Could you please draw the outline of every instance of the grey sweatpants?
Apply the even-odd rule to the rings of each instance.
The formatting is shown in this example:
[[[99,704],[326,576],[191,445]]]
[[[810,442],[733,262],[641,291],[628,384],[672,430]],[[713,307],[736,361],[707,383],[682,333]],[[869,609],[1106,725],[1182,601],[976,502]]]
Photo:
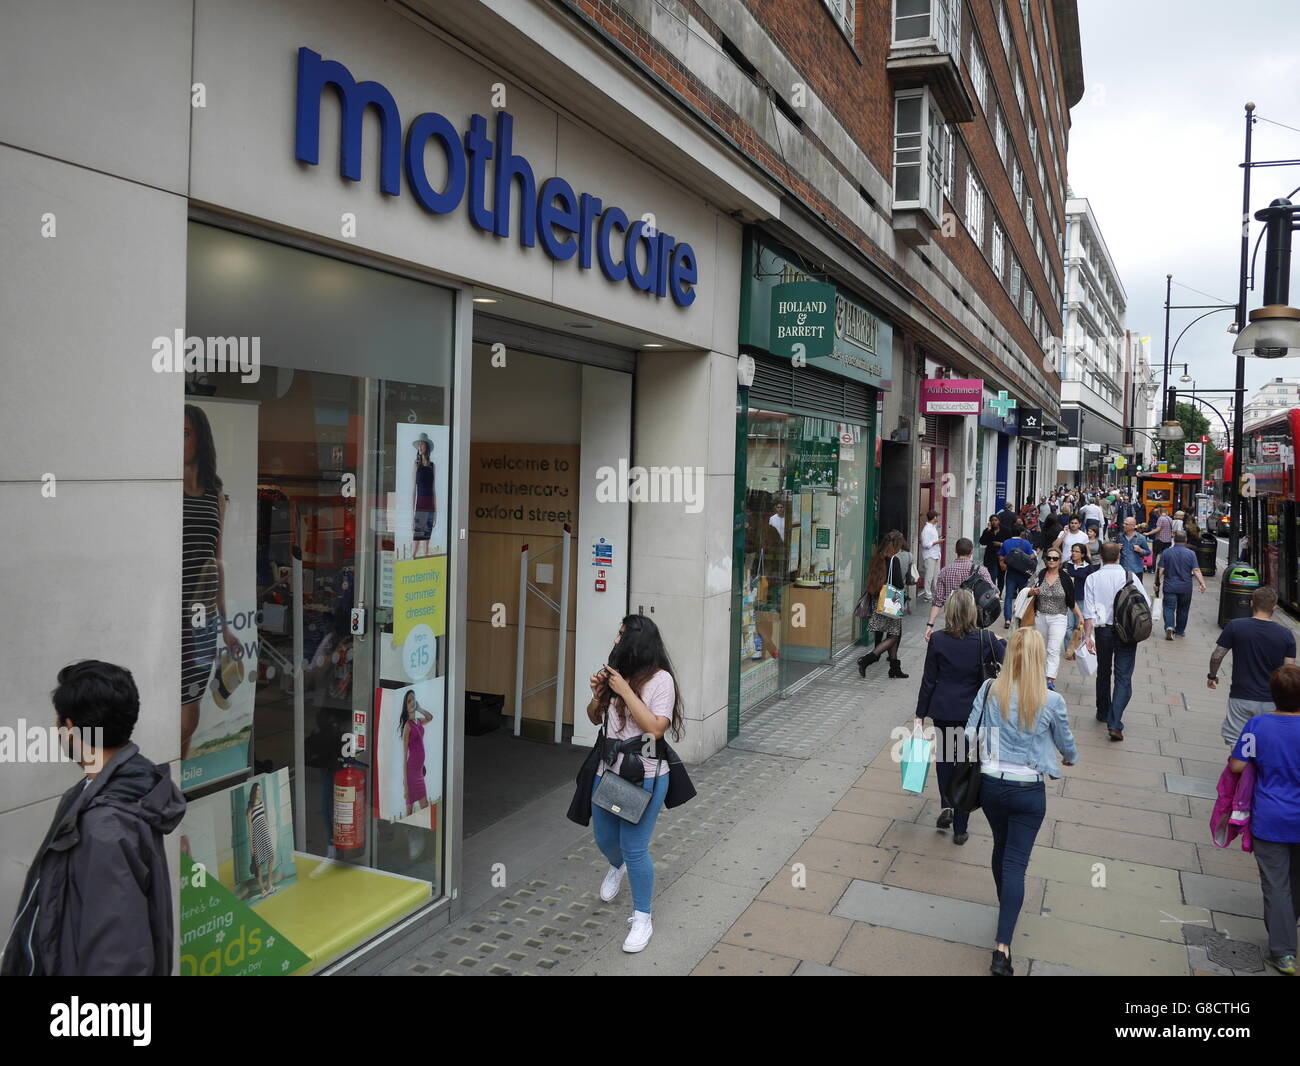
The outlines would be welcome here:
[[[1284,843],[1268,841],[1255,836],[1252,842],[1252,850],[1258,865],[1263,896],[1263,908],[1269,943],[1269,954],[1274,957],[1297,955],[1297,921],[1300,917],[1300,843]]]

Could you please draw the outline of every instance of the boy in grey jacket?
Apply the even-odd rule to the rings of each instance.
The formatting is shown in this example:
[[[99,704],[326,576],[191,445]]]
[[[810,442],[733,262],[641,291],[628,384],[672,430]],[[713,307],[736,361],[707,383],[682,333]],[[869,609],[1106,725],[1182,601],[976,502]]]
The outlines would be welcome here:
[[[170,879],[162,838],[178,825],[185,810],[185,799],[170,778],[169,767],[155,765],[129,740],[139,713],[139,695],[130,671],[109,663],[91,660],[64,667],[52,697],[59,725],[81,742],[70,747],[87,775],[63,795],[50,828],[30,867],[0,966],[0,975],[164,976],[170,973],[174,940]]]

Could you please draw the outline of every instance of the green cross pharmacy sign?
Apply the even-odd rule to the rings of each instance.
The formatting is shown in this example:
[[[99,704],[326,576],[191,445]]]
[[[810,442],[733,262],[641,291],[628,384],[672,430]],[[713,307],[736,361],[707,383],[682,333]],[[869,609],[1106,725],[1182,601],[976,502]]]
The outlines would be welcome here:
[[[1009,396],[1007,390],[1002,390],[998,392],[997,396],[988,400],[987,405],[995,410],[999,417],[1005,420],[1008,416],[1010,411],[1016,408],[1017,402],[1015,398]]]

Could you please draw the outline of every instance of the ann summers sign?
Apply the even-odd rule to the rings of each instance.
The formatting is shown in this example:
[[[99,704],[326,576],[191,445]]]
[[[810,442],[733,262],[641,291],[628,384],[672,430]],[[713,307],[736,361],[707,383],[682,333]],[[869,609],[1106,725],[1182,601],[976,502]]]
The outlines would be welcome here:
[[[504,109],[496,113],[495,138],[488,135],[488,119],[475,113],[463,135],[448,118],[432,111],[419,114],[410,122],[403,141],[401,117],[392,94],[377,81],[356,81],[345,66],[304,47],[298,51],[295,157],[307,165],[319,164],[321,97],[327,86],[336,92],[341,104],[340,171],[344,180],[361,181],[363,115],[372,108],[380,120],[380,189],[394,198],[402,193],[402,173],[417,202],[432,215],[448,214],[464,205],[474,226],[499,238],[510,238],[513,218],[519,217],[519,244],[529,248],[540,242],[546,255],[558,262],[577,257],[579,269],[590,269],[594,259],[604,277],[687,308],[694,300],[699,270],[694,248],[640,220],[633,222],[623,210],[588,193],[578,193],[561,177],[550,177],[539,184],[529,160],[512,152],[514,117]],[[442,156],[443,188],[434,188],[426,171],[426,150],[431,146]],[[517,212],[511,202],[518,191]],[[486,168],[493,161],[491,180]]]

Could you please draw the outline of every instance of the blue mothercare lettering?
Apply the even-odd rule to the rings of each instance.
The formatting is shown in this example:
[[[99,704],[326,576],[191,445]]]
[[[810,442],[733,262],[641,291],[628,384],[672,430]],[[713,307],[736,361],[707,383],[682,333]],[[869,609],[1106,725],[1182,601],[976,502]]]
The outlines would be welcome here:
[[[692,246],[640,221],[632,222],[622,209],[585,192],[580,194],[560,176],[539,181],[528,159],[513,152],[514,116],[505,110],[497,111],[494,136],[489,136],[487,118],[474,114],[462,136],[448,117],[425,111],[410,122],[403,142],[401,116],[392,94],[377,81],[357,81],[343,64],[301,46],[298,53],[295,158],[306,165],[319,165],[322,94],[330,87],[340,103],[339,173],[346,181],[361,181],[364,114],[370,109],[380,118],[379,187],[385,195],[400,196],[402,173],[418,204],[433,215],[449,214],[464,204],[472,224],[482,232],[509,239],[517,217],[519,245],[530,248],[539,243],[547,256],[562,262],[576,257],[579,269],[590,270],[594,259],[602,274],[613,283],[624,282],[659,299],[669,296],[678,307],[689,307],[695,300],[699,264]],[[433,187],[427,164],[430,151],[441,163],[442,189]],[[493,162],[491,180],[486,169]]]

